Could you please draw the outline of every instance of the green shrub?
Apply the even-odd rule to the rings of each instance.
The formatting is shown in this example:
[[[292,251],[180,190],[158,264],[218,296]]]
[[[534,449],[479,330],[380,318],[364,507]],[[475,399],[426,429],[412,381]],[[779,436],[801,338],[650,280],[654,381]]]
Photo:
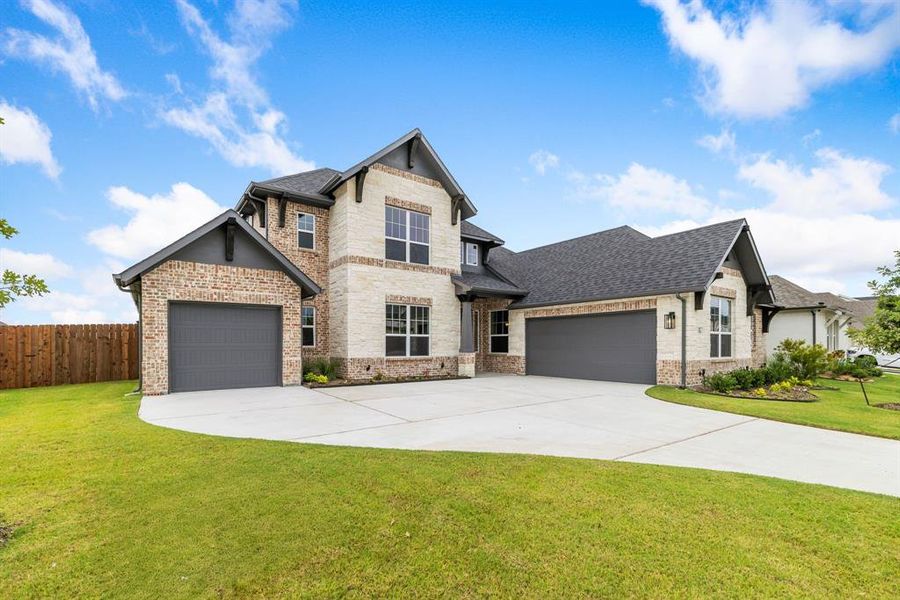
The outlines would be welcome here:
[[[826,348],[818,344],[810,345],[802,340],[784,339],[776,349],[776,356],[781,355],[789,362],[793,369],[793,375],[806,379],[813,379],[829,367]]]
[[[311,373],[325,376],[328,380],[335,379],[336,377],[339,364],[337,360],[331,358],[321,357],[317,357],[305,362],[303,367],[304,375]]]
[[[752,369],[747,368],[731,371],[730,373],[737,383],[737,388],[747,390],[758,387],[765,384],[765,372],[761,369]]]
[[[716,392],[728,394],[729,393],[738,387],[738,383],[732,373],[726,372],[721,373],[717,373],[704,378],[704,385]]]
[[[783,381],[788,379],[794,375],[794,368],[785,355],[781,354],[776,354],[763,369],[764,377],[764,384],[769,385]]]
[[[325,375],[315,373],[311,371],[305,374],[304,379],[307,382],[312,382],[317,383],[324,384],[329,382],[329,378]]]
[[[854,361],[857,366],[863,368],[872,369],[877,368],[877,361],[874,356],[868,355],[859,355]]]

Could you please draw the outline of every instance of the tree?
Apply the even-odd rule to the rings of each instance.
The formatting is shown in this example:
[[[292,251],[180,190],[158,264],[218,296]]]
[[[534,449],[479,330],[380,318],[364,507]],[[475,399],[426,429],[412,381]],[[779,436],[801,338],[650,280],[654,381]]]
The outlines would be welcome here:
[[[0,281],[0,308],[2,308],[20,296],[40,296],[50,292],[44,280],[32,274],[19,274],[7,269],[2,274]],[[0,218],[0,233],[5,239],[9,239],[19,232],[10,225],[6,219]]]
[[[873,315],[866,320],[862,329],[849,329],[848,334],[854,342],[877,353],[892,354],[900,353],[900,249],[895,254],[895,267],[886,266],[877,268],[878,274],[886,280],[882,282],[874,281],[869,282],[868,286],[877,297],[876,307]]]

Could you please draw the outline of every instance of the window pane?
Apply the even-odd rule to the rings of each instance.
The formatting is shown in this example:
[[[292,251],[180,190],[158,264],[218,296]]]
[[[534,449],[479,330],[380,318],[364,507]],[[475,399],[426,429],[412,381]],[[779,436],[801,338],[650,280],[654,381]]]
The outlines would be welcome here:
[[[480,312],[473,312],[473,328],[474,348],[475,352],[480,351]]]
[[[386,333],[390,334],[405,335],[406,331],[406,306],[388,304],[386,307]]]
[[[314,329],[311,327],[302,327],[302,346],[314,346],[315,342]]]
[[[297,224],[298,231],[314,232],[315,226],[315,219],[314,215],[300,214],[298,216],[298,226]]]
[[[308,232],[304,231],[298,231],[298,244],[300,248],[314,249],[314,238],[313,233]]]
[[[715,358],[719,356],[718,350],[719,334],[710,334],[710,357]]]
[[[385,206],[385,236],[406,239],[406,211],[393,207]]]
[[[492,336],[490,339],[490,352],[499,353],[508,353],[508,336]]]
[[[726,300],[722,299],[720,302],[720,330],[724,332],[731,332],[730,321],[730,310],[731,304],[730,300]]]
[[[732,354],[731,349],[731,334],[721,334],[720,353],[719,357],[731,357]]]
[[[409,212],[410,241],[418,242],[425,244],[429,243],[430,216],[419,213]]]
[[[406,261],[406,243],[398,240],[386,239],[385,242],[385,258],[391,260]]]
[[[386,356],[406,356],[406,337],[402,336],[386,336]]]
[[[491,317],[490,332],[492,335],[503,334],[508,334],[508,311],[505,310],[501,311],[491,311]]]
[[[461,241],[460,246],[460,263],[464,263],[465,261],[465,243]]]
[[[413,335],[429,335],[429,307],[417,306],[410,306],[410,333]]]
[[[314,319],[315,311],[314,307],[302,307],[302,326],[310,326],[314,325]]]
[[[466,260],[467,264],[475,266],[479,265],[478,264],[478,244],[471,243],[467,245],[467,255]]]
[[[410,337],[410,356],[429,356],[429,337],[414,337]]]
[[[410,255],[409,262],[419,264],[429,264],[429,247],[425,245],[413,243],[409,244]]]
[[[717,298],[712,298],[710,306],[710,331],[713,332],[719,331],[720,322],[719,301]]]

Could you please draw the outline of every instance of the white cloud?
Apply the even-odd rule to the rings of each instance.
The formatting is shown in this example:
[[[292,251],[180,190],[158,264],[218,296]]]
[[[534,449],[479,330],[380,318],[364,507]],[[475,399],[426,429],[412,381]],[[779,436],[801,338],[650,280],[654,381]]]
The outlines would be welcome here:
[[[900,111],[891,117],[888,122],[888,127],[891,132],[895,134],[900,133]]]
[[[736,149],[736,137],[734,133],[727,128],[723,128],[718,135],[708,134],[698,139],[697,144],[710,151],[717,154],[726,153],[732,156]]]
[[[537,150],[529,156],[529,162],[538,175],[545,175],[548,169],[556,169],[559,165],[559,157],[551,152],[544,150]]]
[[[710,207],[708,200],[696,193],[688,183],[669,174],[637,163],[632,163],[624,173],[618,175],[598,174],[588,176],[576,171],[569,174],[568,179],[576,185],[578,195],[602,200],[611,206],[630,212],[649,210],[665,213],[697,217],[707,213]]]
[[[65,323],[69,324],[133,322],[137,320],[137,314],[129,294],[118,292],[118,296],[97,296],[87,293],[78,293],[51,290],[49,294],[42,297],[24,298],[18,303],[23,311],[38,313],[32,318],[27,318],[30,323]],[[109,287],[116,290],[108,273]]]
[[[804,146],[808,146],[814,141],[820,138],[822,134],[820,129],[817,128],[812,131],[806,135],[802,136],[801,141]]]
[[[19,109],[0,100],[0,115],[4,120],[4,125],[0,125],[0,160],[3,164],[32,163],[40,165],[47,176],[53,179],[58,178],[61,168],[53,155],[50,145],[52,136],[50,129],[28,108]]]
[[[851,157],[831,148],[823,148],[815,153],[820,165],[807,170],[801,166],[766,155],[758,156],[754,162],[745,163],[739,168],[738,177],[753,186],[769,193],[773,200],[772,209],[799,214],[824,213],[832,215],[878,210],[890,207],[894,200],[881,189],[883,179],[890,170],[889,166],[872,159]]]
[[[112,224],[88,232],[87,240],[105,253],[114,257],[132,260],[142,258],[178,239],[220,213],[225,209],[200,190],[186,183],[175,183],[167,194],[147,196],[123,187],[110,187],[107,196],[112,205],[131,214],[129,221],[123,226]]]
[[[48,65],[52,70],[61,72],[68,76],[73,86],[86,97],[91,107],[96,110],[102,98],[117,102],[128,95],[114,75],[100,68],[89,38],[77,16],[66,7],[55,3],[51,0],[23,0],[23,6],[56,31],[58,35],[53,39],[43,35],[12,28],[7,28],[0,39],[0,46],[7,55]]]
[[[212,59],[211,76],[217,87],[199,101],[189,101],[183,107],[169,107],[160,114],[165,122],[190,134],[206,140],[225,160],[236,166],[268,168],[275,175],[313,169],[315,164],[294,153],[286,139],[286,115],[272,106],[267,92],[254,76],[255,64],[270,47],[273,36],[289,26],[297,4],[295,0],[239,0],[228,17],[230,37],[227,41],[215,32],[196,7],[184,0],[177,0],[178,10],[185,28],[201,42],[204,50]]]
[[[48,253],[32,253],[22,252],[6,248],[0,248],[0,270],[9,269],[21,274],[33,274],[43,278],[61,278],[71,276],[73,272],[72,267]]]
[[[806,0],[769,2],[763,8],[753,3],[738,3],[741,13],[717,16],[699,0],[643,0],[660,10],[671,45],[699,63],[705,89],[703,101],[708,110],[746,117],[772,117],[805,105],[814,91],[834,82],[881,67],[900,44],[900,14],[895,3],[881,5],[878,10],[860,8],[855,20],[865,22],[866,28],[850,29],[828,12],[829,6],[814,5]],[[845,18],[850,9],[846,4],[841,7]]]

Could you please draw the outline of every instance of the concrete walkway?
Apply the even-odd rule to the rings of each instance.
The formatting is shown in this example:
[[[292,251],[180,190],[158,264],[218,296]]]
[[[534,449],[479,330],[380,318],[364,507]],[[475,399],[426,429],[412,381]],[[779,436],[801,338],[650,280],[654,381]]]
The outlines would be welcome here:
[[[481,376],[476,379],[317,389],[295,387],[198,392],[144,397],[139,416],[149,423],[181,430],[226,436],[365,447],[526,453],[682,466],[748,473],[900,496],[900,442],[783,423],[679,405],[653,399],[643,394],[647,386],[626,384],[528,376]]]

